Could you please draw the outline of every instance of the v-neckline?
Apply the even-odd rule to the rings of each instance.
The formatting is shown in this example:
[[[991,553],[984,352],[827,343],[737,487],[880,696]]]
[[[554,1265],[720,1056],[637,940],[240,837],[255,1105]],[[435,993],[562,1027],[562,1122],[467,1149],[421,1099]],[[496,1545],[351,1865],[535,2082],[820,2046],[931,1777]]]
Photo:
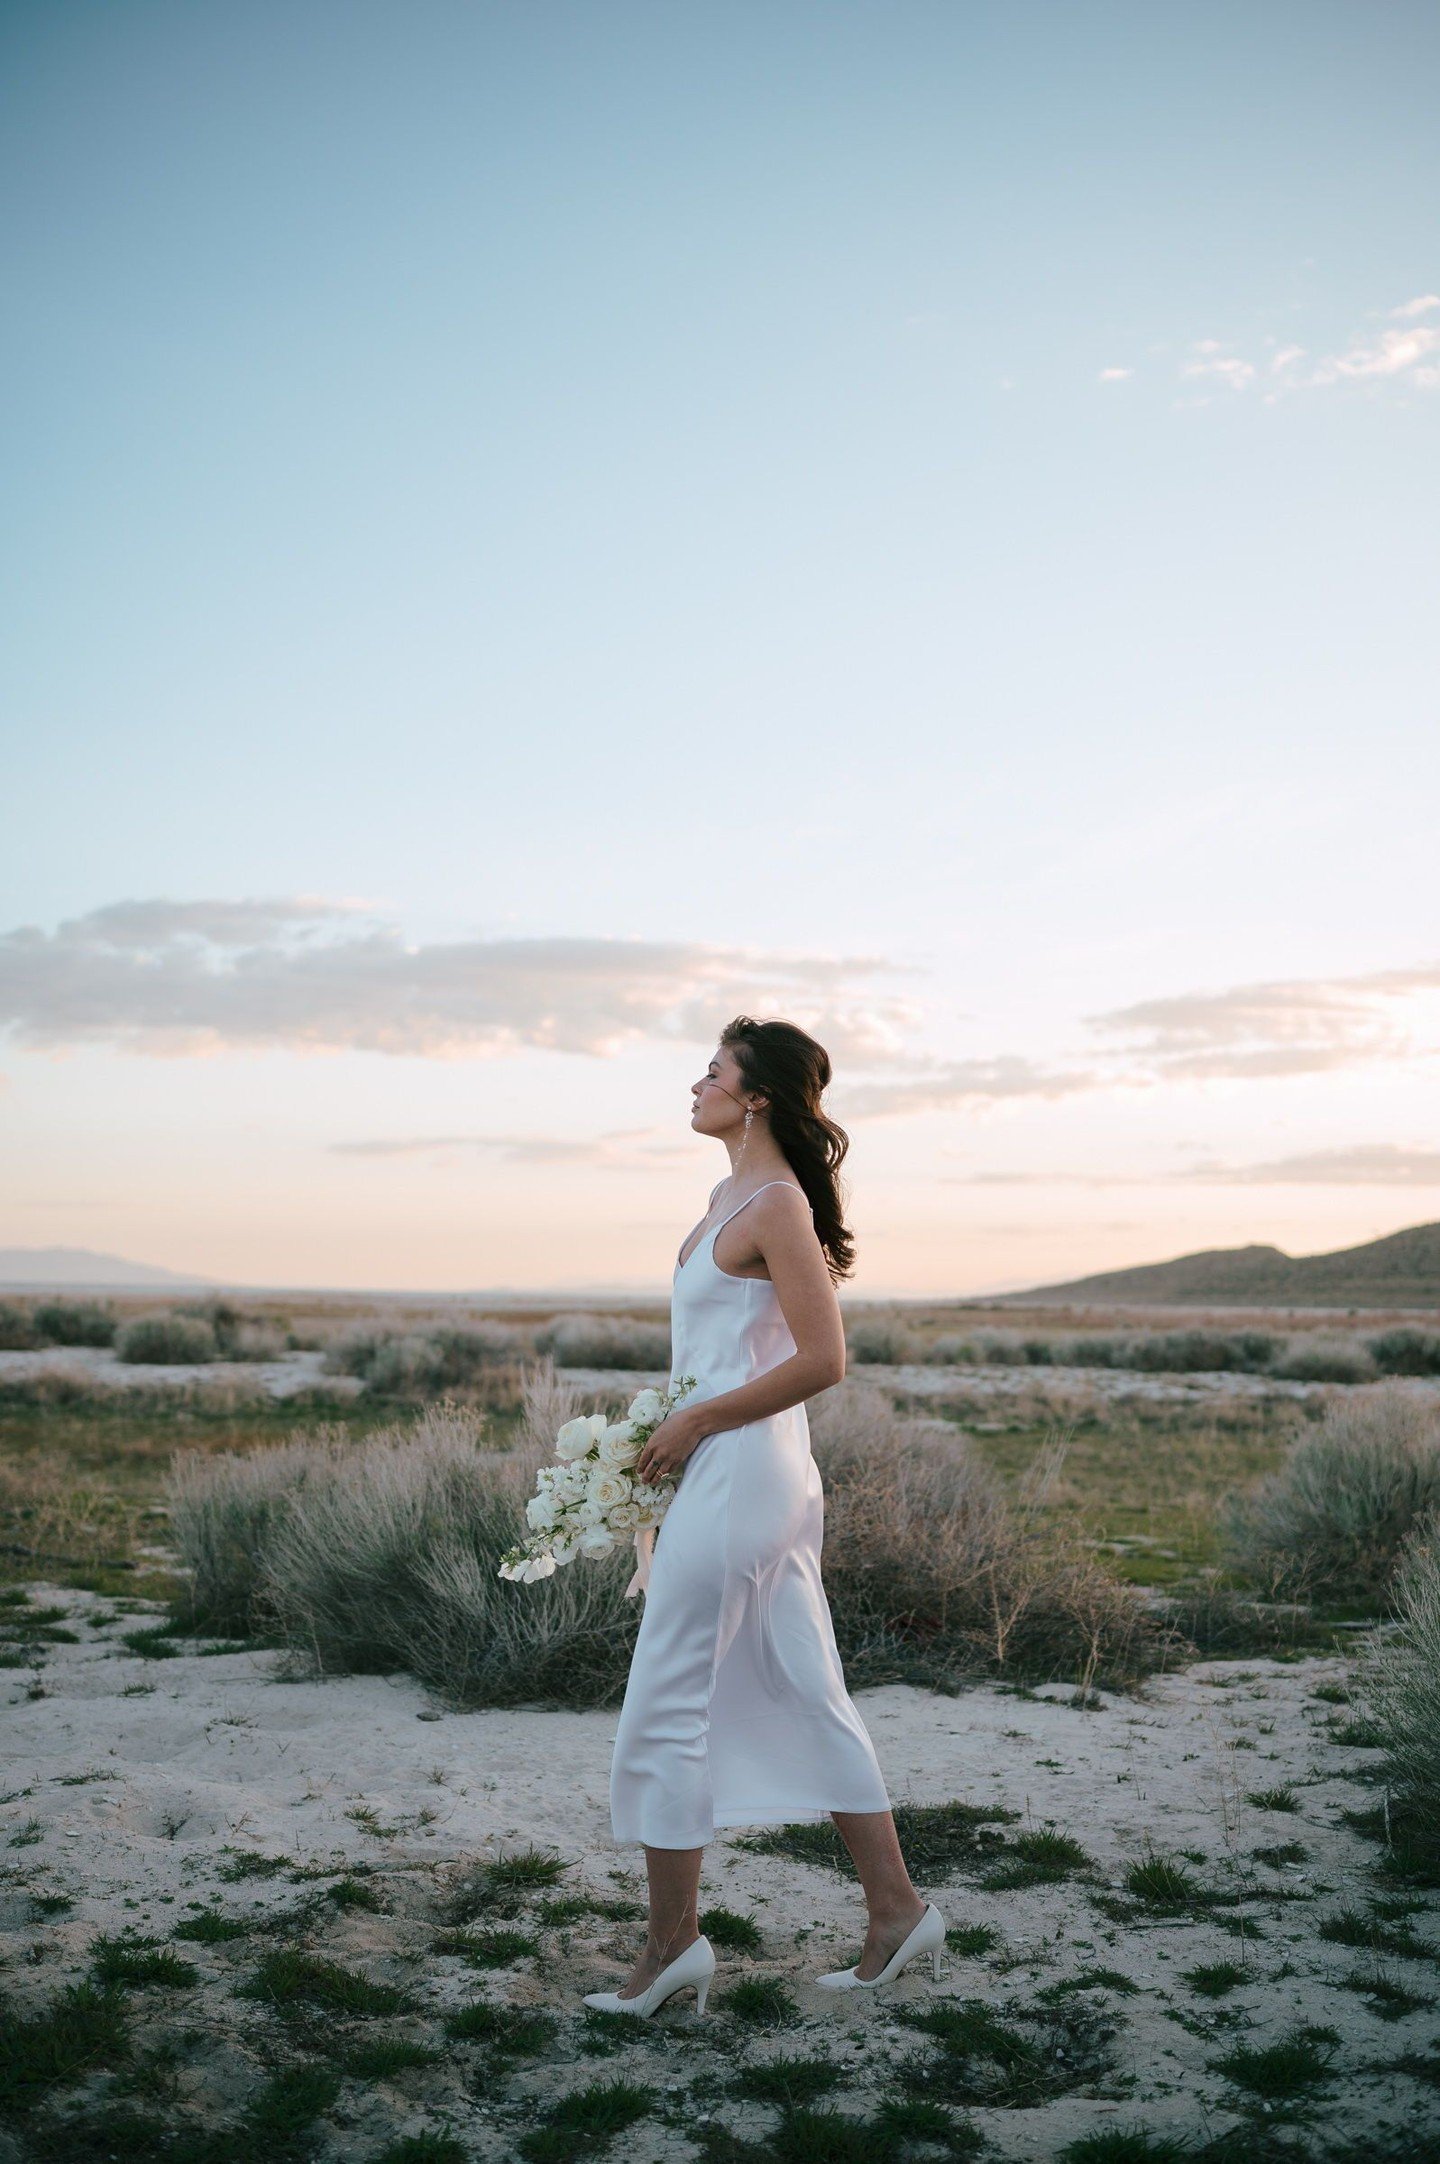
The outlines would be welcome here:
[[[707,1240],[712,1239],[730,1218],[747,1205],[750,1200],[766,1186],[779,1184],[795,1186],[798,1188],[798,1182],[782,1180],[776,1180],[768,1182],[762,1182],[761,1186],[751,1191],[750,1195],[732,1211],[728,1212],[708,1233],[703,1232],[688,1256],[683,1254],[683,1241],[681,1253],[677,1257],[674,1276],[677,1279],[706,1243]],[[727,1277],[733,1273],[722,1272]],[[705,1221],[701,1219],[702,1227]],[[707,1209],[707,1218],[710,1213]],[[740,1280],[744,1282],[748,1280]]]

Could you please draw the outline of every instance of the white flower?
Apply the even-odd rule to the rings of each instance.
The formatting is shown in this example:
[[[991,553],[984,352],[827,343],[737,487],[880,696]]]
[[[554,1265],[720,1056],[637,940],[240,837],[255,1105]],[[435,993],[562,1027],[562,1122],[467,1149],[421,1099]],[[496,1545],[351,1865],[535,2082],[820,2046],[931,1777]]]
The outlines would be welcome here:
[[[637,1498],[634,1505],[636,1511],[635,1526],[640,1529],[655,1527],[659,1522],[661,1513],[657,1509],[652,1497],[647,1495],[643,1501]]]
[[[529,1559],[526,1563],[521,1565],[519,1573],[522,1582],[532,1582],[552,1575],[557,1567],[554,1557],[547,1553],[541,1553]]]
[[[616,1506],[629,1498],[631,1491],[631,1483],[624,1473],[617,1470],[604,1470],[591,1480],[588,1491],[587,1504],[598,1506],[601,1513],[606,1514]]]
[[[641,1444],[635,1437],[633,1424],[627,1420],[608,1426],[598,1445],[598,1456],[602,1464],[618,1467],[628,1466],[638,1458]]]
[[[532,1528],[538,1530],[551,1530],[557,1521],[556,1507],[549,1494],[541,1493],[531,1497],[526,1506],[526,1518]]]
[[[593,1524],[587,1526],[581,1535],[579,1544],[582,1552],[596,1556],[609,1553],[616,1544],[610,1530],[602,1524]]]
[[[565,1423],[558,1432],[555,1445],[557,1457],[563,1461],[569,1462],[586,1457],[596,1439],[591,1418],[581,1417]]]
[[[590,1528],[602,1523],[605,1515],[605,1507],[592,1496],[587,1495],[576,1507],[572,1515],[582,1528]]]
[[[647,1425],[658,1422],[664,1413],[665,1403],[662,1393],[652,1387],[641,1391],[629,1406],[627,1419],[637,1425]]]
[[[639,1506],[632,1500],[627,1500],[614,1506],[609,1510],[606,1521],[613,1531],[624,1532],[634,1529],[639,1524]]]

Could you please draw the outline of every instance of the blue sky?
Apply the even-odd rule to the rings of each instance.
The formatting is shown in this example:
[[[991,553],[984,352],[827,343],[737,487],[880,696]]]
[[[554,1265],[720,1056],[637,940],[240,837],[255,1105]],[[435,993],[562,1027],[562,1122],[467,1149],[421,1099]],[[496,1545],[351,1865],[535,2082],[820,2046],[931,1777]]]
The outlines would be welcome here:
[[[447,1286],[600,1283],[659,1288],[725,1159],[689,1132],[688,1091],[732,1012],[789,1013],[831,1046],[834,1115],[849,1127],[858,1293],[982,1291],[1246,1238],[1324,1248],[1440,1216],[1432,1089],[1440,983],[1434,884],[1440,257],[1435,220],[1440,18],[1430,5],[979,5],[79,6],[10,8],[0,82],[6,292],[3,706],[11,831],[0,864],[0,1136],[9,1155],[0,1243],[86,1245],[254,1282]]]

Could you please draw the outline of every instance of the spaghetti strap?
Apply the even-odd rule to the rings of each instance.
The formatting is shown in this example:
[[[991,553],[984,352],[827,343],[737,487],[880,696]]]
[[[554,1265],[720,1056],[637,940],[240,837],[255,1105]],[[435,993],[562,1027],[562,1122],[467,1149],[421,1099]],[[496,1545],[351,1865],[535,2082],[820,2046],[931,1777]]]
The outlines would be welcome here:
[[[782,1185],[793,1187],[799,1192],[798,1183],[779,1179],[764,1183],[756,1189],[741,1203],[715,1226],[710,1237],[713,1239],[720,1229],[753,1200],[758,1193],[765,1191],[765,1188],[777,1185]]]

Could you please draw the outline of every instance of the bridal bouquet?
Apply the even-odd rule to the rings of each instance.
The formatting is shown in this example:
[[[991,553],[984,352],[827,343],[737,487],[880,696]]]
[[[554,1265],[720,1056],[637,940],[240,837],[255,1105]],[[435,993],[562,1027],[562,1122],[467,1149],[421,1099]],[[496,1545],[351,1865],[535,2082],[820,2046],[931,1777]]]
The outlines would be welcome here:
[[[637,1394],[625,1418],[612,1424],[603,1413],[572,1419],[560,1428],[555,1443],[557,1463],[539,1468],[536,1492],[525,1508],[531,1536],[506,1552],[497,1571],[502,1579],[529,1582],[547,1577],[578,1554],[604,1557],[633,1536],[639,1551],[642,1535],[658,1527],[677,1489],[674,1479],[651,1483],[632,1480],[631,1473],[646,1441],[698,1379],[687,1375],[671,1394],[650,1387]]]

